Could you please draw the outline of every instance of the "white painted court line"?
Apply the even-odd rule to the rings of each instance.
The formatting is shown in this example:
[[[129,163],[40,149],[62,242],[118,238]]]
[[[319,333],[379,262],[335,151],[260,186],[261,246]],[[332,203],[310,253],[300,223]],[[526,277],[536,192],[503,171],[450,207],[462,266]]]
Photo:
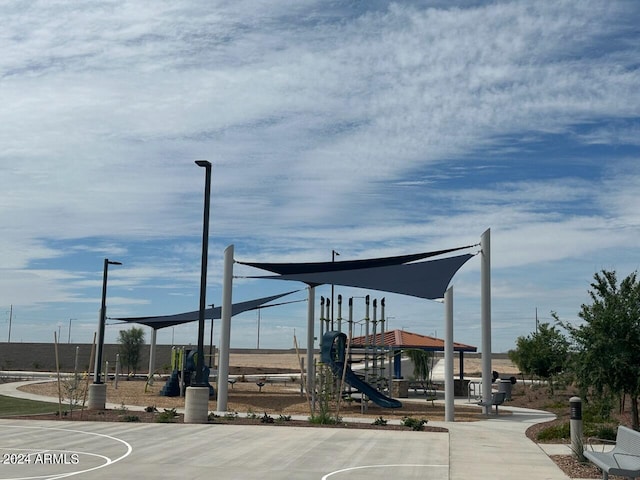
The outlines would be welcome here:
[[[321,480],[326,480],[330,477],[338,474],[356,470],[366,469],[383,468],[400,468],[404,467],[411,468],[417,467],[444,468],[448,468],[450,465],[442,464],[383,464],[381,465],[367,465],[351,467],[346,468],[338,470],[331,472],[324,476],[323,476]]]
[[[125,448],[125,453],[114,459],[96,453],[55,449],[47,449],[46,451],[53,452],[65,452],[71,454],[75,453],[104,459],[104,463],[90,468],[76,471],[36,476],[18,477],[14,477],[8,478],[0,477],[1,480],[34,480],[38,479],[47,480],[57,480],[81,474],[100,469],[113,464],[129,456],[133,450],[132,446],[126,441],[110,435],[84,431],[52,427],[13,425],[1,425],[0,430],[7,428],[21,429],[26,430],[44,430],[58,432],[63,432],[67,434],[78,434],[99,437],[122,444]],[[36,449],[19,448],[11,446],[9,447],[0,445],[0,448],[8,449],[16,451],[24,451],[33,450],[32,455],[37,454],[37,452],[45,452],[42,448]]]

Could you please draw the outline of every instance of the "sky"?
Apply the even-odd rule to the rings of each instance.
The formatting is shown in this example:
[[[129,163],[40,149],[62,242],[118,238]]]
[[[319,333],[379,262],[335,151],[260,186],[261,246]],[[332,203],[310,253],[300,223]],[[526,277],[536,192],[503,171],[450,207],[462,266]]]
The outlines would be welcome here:
[[[32,1],[0,2],[0,224],[0,341],[30,342],[90,342],[98,326],[104,258],[123,263],[109,267],[107,301],[109,318],[180,313],[198,309],[205,172],[193,162],[207,158],[213,166],[206,303],[221,305],[223,250],[233,243],[237,261],[310,262],[348,260],[407,254],[477,244],[484,230],[491,230],[492,351],[504,352],[535,330],[536,321],[553,322],[551,311],[575,324],[596,272],[614,269],[621,280],[640,267],[640,56],[640,3],[633,1],[350,1],[310,0]],[[306,339],[306,294],[302,283],[242,278],[263,272],[236,264],[233,302],[300,289],[282,300],[291,303],[233,317],[231,347],[290,348]],[[442,303],[380,292],[335,286],[335,296],[354,297],[354,320],[365,318],[364,295],[386,300],[387,327],[443,337],[444,312]],[[454,276],[454,341],[481,347],[480,260],[476,255]],[[196,323],[158,331],[158,343],[197,344]],[[114,343],[122,326],[108,319],[105,341]],[[329,285],[316,291],[317,312],[321,296],[331,296]]]

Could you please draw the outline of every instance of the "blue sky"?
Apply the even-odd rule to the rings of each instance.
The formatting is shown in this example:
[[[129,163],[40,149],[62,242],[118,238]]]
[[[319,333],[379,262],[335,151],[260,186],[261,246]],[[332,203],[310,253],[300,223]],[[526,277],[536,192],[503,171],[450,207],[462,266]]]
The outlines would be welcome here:
[[[344,260],[420,252],[477,243],[487,227],[492,229],[493,351],[506,351],[535,328],[536,308],[541,321],[551,321],[551,311],[574,323],[595,272],[614,268],[621,278],[639,268],[640,114],[640,4],[633,1],[403,1],[241,1],[67,2],[49,1],[3,2],[0,69],[0,222],[0,341],[7,341],[10,309],[13,304],[11,341],[52,341],[54,330],[73,341],[88,343],[97,327],[104,257],[123,262],[109,272],[108,315],[113,317],[178,313],[198,309],[204,172],[193,160],[210,159],[213,169],[207,303],[220,304],[223,249],[233,243],[237,259],[249,261],[328,261],[334,248]],[[390,327],[443,335],[442,304],[364,290],[335,288],[345,296],[386,298]],[[455,341],[480,346],[479,259],[471,259],[454,278]],[[260,347],[288,348],[306,335],[306,305],[301,302],[260,311]],[[299,288],[303,285],[238,278],[234,302]],[[233,347],[256,347],[258,313],[250,312],[234,318],[231,342]],[[196,343],[196,325],[159,331],[159,342]],[[355,318],[364,318],[364,300],[356,298]],[[120,327],[108,325],[106,341],[114,341]],[[260,273],[237,266],[239,276]],[[330,287],[320,287],[316,296],[330,296]],[[303,291],[289,300],[305,300]]]

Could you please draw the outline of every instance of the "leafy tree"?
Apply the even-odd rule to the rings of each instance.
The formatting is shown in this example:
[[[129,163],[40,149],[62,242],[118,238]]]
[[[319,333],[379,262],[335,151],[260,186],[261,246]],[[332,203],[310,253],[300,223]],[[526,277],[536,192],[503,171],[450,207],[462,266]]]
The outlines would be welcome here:
[[[517,349],[509,351],[509,357],[520,369],[525,374],[538,376],[548,381],[552,387],[552,378],[566,368],[569,348],[569,341],[555,326],[551,326],[547,323],[543,323],[538,326],[537,331],[525,337],[520,335],[516,342]]]
[[[120,345],[119,348],[120,360],[123,366],[126,366],[130,375],[132,369],[135,375],[136,370],[137,370],[141,354],[142,346],[144,343],[144,332],[142,328],[132,327],[128,330],[120,330],[119,333],[118,341]]]
[[[633,429],[640,429],[638,406],[638,398],[640,394],[640,284],[637,279],[637,272],[632,273],[618,285],[615,271],[602,271],[594,275],[594,281],[591,285],[590,297],[593,303],[582,305],[579,315],[585,322],[577,327],[569,324],[565,326],[576,345],[576,374],[581,386],[605,401],[611,393],[622,396],[629,395],[631,402]]]

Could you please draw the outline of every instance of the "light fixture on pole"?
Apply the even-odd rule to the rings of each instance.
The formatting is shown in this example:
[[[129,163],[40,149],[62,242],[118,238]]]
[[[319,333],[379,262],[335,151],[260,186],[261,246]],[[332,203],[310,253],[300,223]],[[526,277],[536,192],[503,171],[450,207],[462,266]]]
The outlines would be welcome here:
[[[103,352],[105,328],[106,308],[106,296],[107,290],[108,268],[109,265],[122,265],[122,263],[117,261],[111,261],[105,257],[104,261],[103,274],[102,297],[100,315],[98,334],[97,353],[94,368],[94,384],[102,384],[101,375],[101,369]]]
[[[200,296],[199,311],[197,353],[195,386],[201,386],[208,385],[208,379],[203,378],[204,370],[204,342],[206,295],[207,261],[208,257],[209,225],[211,178],[212,166],[210,162],[206,160],[198,160],[194,162],[199,166],[205,168],[206,173],[205,182],[204,205],[203,231],[202,244],[201,271]]]

